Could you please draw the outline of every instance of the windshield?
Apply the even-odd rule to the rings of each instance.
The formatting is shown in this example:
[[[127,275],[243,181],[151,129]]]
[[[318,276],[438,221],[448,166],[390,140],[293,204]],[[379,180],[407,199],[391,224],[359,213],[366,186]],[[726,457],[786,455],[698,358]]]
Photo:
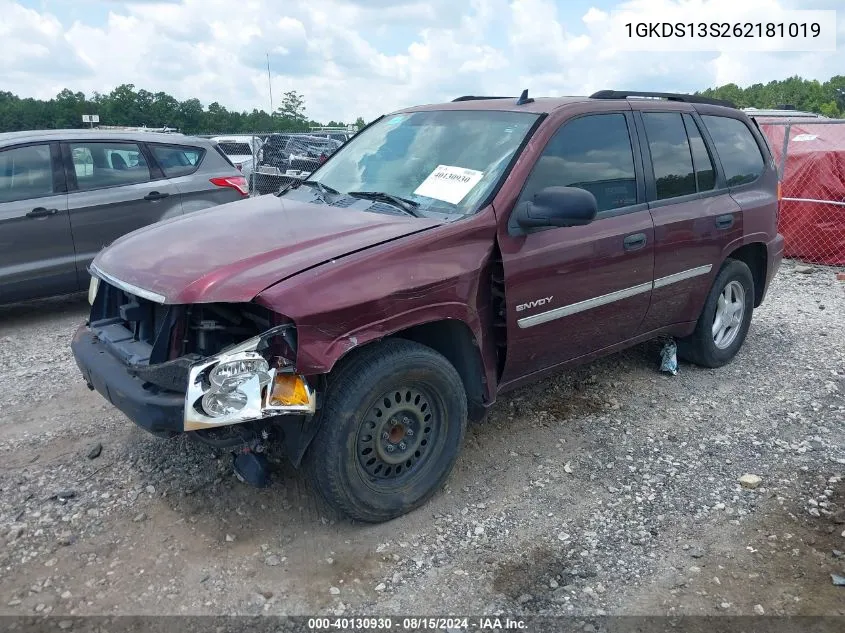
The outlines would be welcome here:
[[[388,116],[355,136],[336,152],[334,157],[314,174],[311,179],[339,192],[382,192],[418,203],[420,210],[454,214],[473,213],[495,187],[538,116],[532,113],[476,110],[454,110],[450,111],[426,111]]]

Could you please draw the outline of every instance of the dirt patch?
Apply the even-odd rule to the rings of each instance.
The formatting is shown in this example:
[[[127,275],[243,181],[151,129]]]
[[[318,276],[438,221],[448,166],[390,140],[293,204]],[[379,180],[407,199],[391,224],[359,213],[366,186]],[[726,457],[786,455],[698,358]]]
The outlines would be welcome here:
[[[739,527],[727,521],[712,527],[699,539],[688,539],[671,570],[652,587],[640,589],[625,605],[626,613],[683,615],[732,614],[751,613],[784,616],[845,616],[845,587],[833,585],[831,574],[845,576],[845,516],[842,505],[845,483],[827,483],[827,477],[821,475],[816,479],[823,488],[820,494],[809,497],[815,504],[787,503],[782,495],[772,495],[764,501],[753,519]],[[813,517],[807,508],[819,509],[818,503],[824,504],[830,514]]]

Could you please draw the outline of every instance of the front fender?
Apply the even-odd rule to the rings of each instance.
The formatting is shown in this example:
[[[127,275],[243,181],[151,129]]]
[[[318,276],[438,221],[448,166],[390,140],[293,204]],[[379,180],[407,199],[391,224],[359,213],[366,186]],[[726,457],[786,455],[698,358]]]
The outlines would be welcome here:
[[[495,220],[490,212],[480,214],[339,258],[303,272],[265,290],[254,301],[291,319],[297,327],[297,371],[305,376],[329,373],[341,357],[357,347],[419,325],[453,319],[463,322],[472,333],[480,351],[488,395],[496,386],[496,354],[492,331],[490,260],[495,242]]]
[[[342,357],[355,348],[417,326],[448,319],[454,319],[460,321],[469,327],[476,342],[485,340],[479,315],[467,305],[454,302],[432,304],[394,315],[342,333],[337,334],[319,327],[305,325],[297,328],[298,336],[297,366],[300,372],[307,373],[328,373]],[[484,365],[496,365],[484,358]],[[485,356],[483,347],[481,353]]]

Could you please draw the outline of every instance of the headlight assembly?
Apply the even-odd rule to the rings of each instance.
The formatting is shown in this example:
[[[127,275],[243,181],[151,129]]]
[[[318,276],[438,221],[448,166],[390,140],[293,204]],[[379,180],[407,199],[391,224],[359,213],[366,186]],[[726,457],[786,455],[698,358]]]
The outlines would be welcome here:
[[[313,414],[316,407],[316,395],[304,377],[292,372],[293,360],[290,353],[295,347],[293,325],[283,325],[271,329],[261,335],[231,347],[210,358],[204,359],[191,367],[185,405],[185,431],[240,423],[277,415],[302,414]]]

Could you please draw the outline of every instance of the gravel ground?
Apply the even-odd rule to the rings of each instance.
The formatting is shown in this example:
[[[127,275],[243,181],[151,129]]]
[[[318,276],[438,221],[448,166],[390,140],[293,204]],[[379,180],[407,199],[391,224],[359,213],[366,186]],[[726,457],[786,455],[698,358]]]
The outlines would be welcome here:
[[[280,460],[270,489],[254,490],[238,482],[231,473],[229,456],[181,439],[163,441],[143,433],[83,385],[68,348],[69,336],[87,312],[84,296],[0,309],[0,614],[492,614],[632,614],[845,614],[845,587],[833,586],[830,573],[845,575],[845,397],[845,287],[828,269],[805,273],[785,262],[737,360],[721,370],[705,370],[682,363],[677,377],[657,373],[659,344],[646,344],[501,398],[486,422],[473,426],[449,485],[427,505],[408,516],[377,526],[352,524],[320,504],[302,474]]]

